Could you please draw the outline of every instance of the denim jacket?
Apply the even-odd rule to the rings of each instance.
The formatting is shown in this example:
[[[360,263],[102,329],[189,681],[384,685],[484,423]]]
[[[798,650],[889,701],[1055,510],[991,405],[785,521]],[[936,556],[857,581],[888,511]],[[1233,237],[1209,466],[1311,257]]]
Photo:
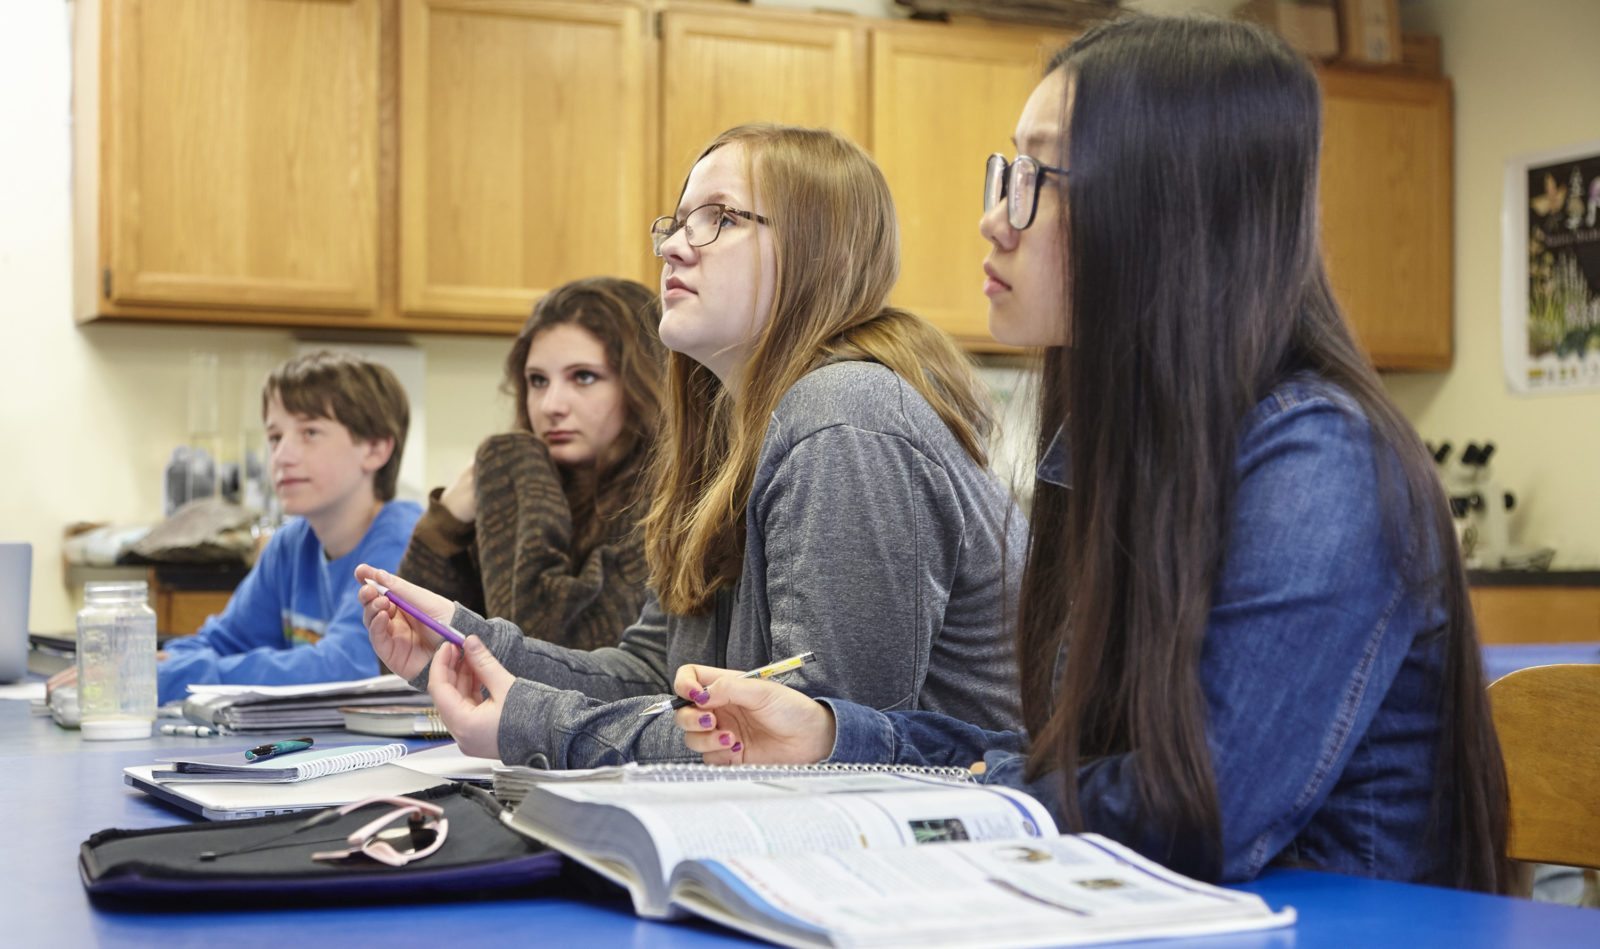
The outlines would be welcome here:
[[[1360,409],[1341,389],[1303,375],[1278,386],[1247,418],[1236,459],[1237,488],[1228,548],[1215,586],[1200,661],[1210,749],[1220,805],[1223,880],[1246,881],[1274,862],[1375,877],[1428,882],[1443,877],[1448,857],[1428,842],[1444,656],[1442,637],[1431,635],[1447,618],[1440,597],[1414,589],[1380,517],[1376,468],[1369,424]],[[1028,737],[1019,731],[991,732],[926,711],[884,713],[830,698],[838,729],[830,760],[966,766],[982,758],[987,782],[1027,788],[1059,816],[1062,779],[1056,772],[1027,785],[1023,778]],[[1085,827],[1163,860],[1170,842],[1154,840],[1137,815],[1137,751],[1088,762],[1076,774]],[[1062,484],[1066,447],[1061,436],[1039,470],[1040,479]]]

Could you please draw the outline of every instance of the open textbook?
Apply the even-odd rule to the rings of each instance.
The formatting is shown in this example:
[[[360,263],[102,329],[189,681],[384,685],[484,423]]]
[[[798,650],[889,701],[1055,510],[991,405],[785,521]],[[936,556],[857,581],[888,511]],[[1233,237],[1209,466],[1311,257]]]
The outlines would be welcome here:
[[[791,946],[957,946],[1010,947],[1068,945],[1273,928],[1294,922],[1293,909],[1273,911],[1257,896],[1214,887],[1181,876],[1095,834],[1062,837],[1044,807],[1023,792],[914,774],[861,772],[718,782],[582,781],[534,783],[506,822],[631,891],[636,913],[668,919],[691,913],[780,944]]]

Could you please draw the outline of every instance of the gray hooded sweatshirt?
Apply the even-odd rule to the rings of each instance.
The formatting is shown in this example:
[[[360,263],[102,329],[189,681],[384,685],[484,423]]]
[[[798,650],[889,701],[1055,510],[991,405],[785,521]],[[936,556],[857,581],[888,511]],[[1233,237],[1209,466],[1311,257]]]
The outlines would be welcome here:
[[[712,610],[697,616],[667,615],[652,594],[617,646],[581,652],[532,639],[506,620],[485,619],[458,605],[451,623],[465,635],[477,635],[518,679],[506,700],[497,735],[503,761],[543,768],[584,768],[626,762],[695,760],[668,713],[641,719],[640,711],[670,693],[674,671],[686,662],[746,670],[810,650],[817,659],[780,681],[813,696],[839,697],[880,710],[934,710],[996,732],[1020,726],[1011,634],[1027,534],[1023,517],[992,473],[976,464],[924,398],[892,371],[874,363],[844,362],[815,369],[785,393],[766,432],[747,508],[745,553],[739,582],[718,592]]]

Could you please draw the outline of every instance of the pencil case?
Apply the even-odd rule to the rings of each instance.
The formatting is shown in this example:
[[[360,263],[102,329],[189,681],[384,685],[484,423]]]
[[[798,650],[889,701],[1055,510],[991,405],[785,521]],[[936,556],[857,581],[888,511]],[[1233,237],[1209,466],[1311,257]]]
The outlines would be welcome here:
[[[310,854],[343,846],[344,838],[374,818],[374,811],[360,810],[296,835],[282,836],[314,812],[302,812],[245,820],[140,830],[107,829],[94,834],[79,847],[80,877],[92,901],[108,908],[171,911],[270,905],[276,907],[502,897],[543,891],[561,872],[561,855],[508,828],[499,818],[500,806],[486,791],[456,783],[407,795],[441,805],[449,825],[438,851],[398,868],[360,857],[334,863],[313,861]],[[276,846],[233,852],[282,837]],[[207,852],[228,855],[227,859],[201,859]]]

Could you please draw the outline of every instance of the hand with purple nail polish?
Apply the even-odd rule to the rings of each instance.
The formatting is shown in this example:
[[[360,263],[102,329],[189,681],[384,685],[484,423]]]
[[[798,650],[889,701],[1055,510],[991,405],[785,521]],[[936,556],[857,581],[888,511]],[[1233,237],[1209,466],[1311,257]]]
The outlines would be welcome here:
[[[686,746],[709,764],[808,764],[824,760],[833,749],[835,726],[831,709],[795,690],[768,679],[749,678],[739,671],[687,664],[678,669],[673,692],[696,704],[676,710],[673,721],[683,732]]]

